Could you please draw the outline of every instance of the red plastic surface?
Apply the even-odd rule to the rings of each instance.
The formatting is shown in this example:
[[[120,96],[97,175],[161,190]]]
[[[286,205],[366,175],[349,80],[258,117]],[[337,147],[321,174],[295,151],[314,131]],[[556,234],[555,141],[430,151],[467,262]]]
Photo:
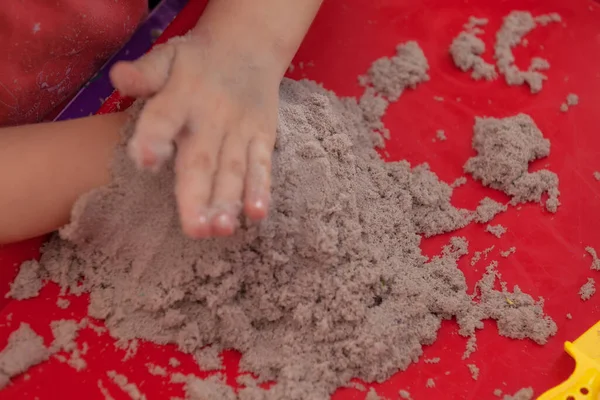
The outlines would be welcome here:
[[[415,164],[427,161],[442,179],[449,182],[462,175],[462,165],[473,153],[470,143],[474,116],[506,116],[521,112],[530,113],[552,144],[551,156],[534,164],[533,169],[546,166],[559,174],[562,206],[555,216],[544,211],[537,203],[511,209],[495,219],[509,230],[500,240],[485,232],[483,225],[472,225],[457,233],[468,237],[473,251],[496,245],[489,258],[500,260],[500,272],[509,285],[518,284],[524,291],[546,299],[545,311],[558,323],[559,331],[545,346],[499,337],[493,322],[478,332],[478,348],[469,361],[481,369],[479,380],[473,381],[462,357],[467,339],[458,336],[455,322],[444,323],[436,343],[425,348],[424,358],[441,357],[440,364],[417,363],[384,383],[370,385],[381,395],[397,400],[399,388],[409,390],[415,399],[491,399],[495,388],[511,393],[524,386],[533,386],[537,394],[567,378],[574,364],[562,350],[563,341],[575,338],[600,318],[600,294],[583,303],[577,292],[589,276],[600,280],[600,272],[590,270],[591,258],[583,253],[586,245],[600,250],[600,183],[593,178],[593,172],[600,169],[600,112],[596,109],[600,99],[600,7],[594,2],[582,0],[512,1],[404,0],[327,0],[294,62],[293,78],[309,77],[342,95],[360,95],[357,79],[377,57],[393,54],[395,44],[410,39],[418,40],[431,64],[431,81],[403,94],[398,103],[391,106],[384,121],[393,133],[388,146],[389,160],[406,159]],[[80,342],[85,341],[92,347],[85,357],[89,367],[80,373],[53,359],[28,371],[29,381],[22,375],[0,394],[0,399],[59,399],[72,398],[103,399],[96,382],[101,378],[115,400],[128,398],[106,378],[105,371],[111,368],[130,377],[151,400],[183,395],[180,386],[149,374],[144,364],[150,362],[165,366],[172,355],[183,362],[180,372],[201,374],[191,357],[177,352],[174,346],[161,347],[145,342],[135,357],[123,362],[124,351],[115,349],[108,334],[98,336],[90,330],[83,330]],[[517,63],[525,68],[533,55],[550,60],[549,78],[541,94],[531,95],[524,87],[508,87],[503,81],[475,82],[454,68],[447,53],[448,45],[469,15],[491,18],[484,37],[489,49],[485,56],[490,60],[493,38],[503,16],[513,9],[529,10],[536,14],[557,11],[566,23],[540,27],[528,36],[529,46],[516,48]],[[65,311],[55,307],[58,288],[49,284],[38,298],[20,302],[10,301],[0,312],[0,349],[20,321],[26,321],[50,343],[49,322],[58,318],[83,318],[88,298],[70,296],[73,305]],[[0,248],[0,294],[4,294],[19,262],[36,256],[42,239]],[[467,185],[456,190],[454,198],[455,205],[474,208],[483,195],[505,201],[507,197],[470,180]],[[184,32],[193,25],[205,4],[194,0],[165,33],[163,38]],[[472,268],[466,258],[460,264],[471,287],[489,264],[482,260]],[[234,383],[239,355],[234,350],[224,354],[228,381]],[[422,247],[428,255],[435,254],[448,239],[447,235],[425,240]],[[558,109],[570,91],[579,94],[582,103],[564,114]],[[334,399],[363,399],[366,394],[346,388],[337,392]],[[115,94],[103,109],[104,113],[128,105]],[[516,245],[517,253],[504,260],[497,252]],[[444,129],[449,140],[433,142],[436,129]],[[428,378],[435,378],[436,388],[424,388]],[[445,102],[434,101],[434,96],[444,96]]]

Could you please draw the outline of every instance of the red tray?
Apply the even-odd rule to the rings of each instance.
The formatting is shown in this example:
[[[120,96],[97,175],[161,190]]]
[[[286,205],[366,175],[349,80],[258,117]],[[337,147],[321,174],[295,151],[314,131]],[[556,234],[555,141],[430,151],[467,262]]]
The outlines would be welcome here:
[[[409,390],[415,399],[491,399],[494,388],[509,392],[531,385],[538,394],[567,378],[574,364],[562,350],[563,342],[577,337],[600,318],[600,294],[583,303],[577,292],[588,277],[600,278],[600,272],[590,271],[591,259],[583,253],[587,245],[600,249],[600,183],[593,178],[593,172],[600,169],[600,112],[596,109],[600,101],[600,7],[594,2],[582,0],[565,1],[409,0],[327,0],[294,62],[293,78],[309,77],[342,95],[360,95],[357,79],[377,57],[393,54],[395,44],[411,39],[418,40],[431,64],[431,81],[403,94],[398,103],[391,106],[384,121],[393,133],[387,148],[391,160],[406,159],[414,163],[428,162],[443,180],[450,182],[462,175],[462,165],[473,153],[470,144],[474,115],[507,116],[522,112],[530,113],[552,144],[552,156],[536,163],[533,168],[546,166],[559,174],[562,206],[556,215],[547,214],[537,203],[511,209],[495,219],[509,230],[500,240],[485,232],[482,225],[471,225],[459,233],[468,237],[473,251],[497,245],[489,257],[500,260],[499,270],[509,285],[518,284],[525,292],[546,298],[545,310],[558,323],[558,334],[544,346],[499,337],[493,322],[477,333],[479,348],[469,361],[482,369],[478,381],[473,381],[462,357],[466,340],[458,335],[455,322],[445,322],[434,345],[425,348],[425,357],[441,357],[439,365],[420,362],[382,384],[370,385],[381,395],[397,400],[399,388]],[[147,373],[146,361],[165,366],[173,355],[183,362],[180,371],[205,376],[188,356],[177,352],[174,346],[160,347],[144,342],[134,358],[122,362],[124,352],[115,348],[108,334],[99,336],[89,330],[82,330],[81,339],[92,347],[86,357],[88,368],[79,373],[54,359],[30,370],[27,381],[22,375],[0,394],[0,399],[59,399],[72,398],[103,399],[96,382],[101,378],[115,399],[128,398],[106,378],[105,371],[112,368],[128,376],[151,400],[183,395],[181,387]],[[537,13],[560,12],[565,23],[538,28],[528,36],[529,46],[516,49],[517,62],[525,69],[533,55],[550,60],[549,79],[540,95],[531,95],[525,87],[508,87],[503,81],[475,82],[453,67],[446,48],[470,15],[491,18],[484,37],[489,49],[486,55],[490,61],[494,35],[503,16],[515,8]],[[21,320],[27,322],[50,343],[49,322],[59,318],[83,318],[88,298],[71,296],[72,306],[64,311],[55,306],[58,287],[48,284],[38,298],[20,302],[5,301],[0,313],[0,349]],[[0,248],[0,293],[4,293],[20,262],[37,256],[43,238]],[[507,201],[505,196],[470,180],[455,192],[454,203],[472,209],[483,196]],[[193,0],[165,32],[161,40],[188,31],[202,11],[206,2]],[[466,258],[460,263],[471,286],[482,274],[487,264],[483,261],[472,268]],[[240,355],[231,350],[224,355],[228,382],[234,383]],[[579,94],[582,103],[564,114],[558,109],[570,91]],[[426,254],[436,254],[448,235],[425,240],[422,246]],[[100,112],[111,112],[130,103],[114,94]],[[365,393],[346,389],[337,391],[334,399],[364,399]],[[448,141],[432,142],[436,129],[445,129]],[[516,245],[517,253],[504,260],[497,252]],[[435,378],[436,388],[425,389],[427,378]],[[434,95],[445,97],[445,102],[434,101]]]

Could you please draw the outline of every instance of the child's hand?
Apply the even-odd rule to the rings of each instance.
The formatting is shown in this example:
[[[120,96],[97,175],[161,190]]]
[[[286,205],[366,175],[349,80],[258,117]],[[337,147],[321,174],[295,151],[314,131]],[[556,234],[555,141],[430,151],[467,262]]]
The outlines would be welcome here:
[[[117,63],[111,72],[112,83],[124,95],[149,98],[136,125],[129,147],[132,158],[143,168],[156,169],[171,157],[176,146],[176,193],[183,231],[193,238],[228,235],[234,232],[240,210],[254,220],[266,217],[270,194],[271,157],[276,133],[279,83],[322,0],[299,2],[295,0],[261,0],[254,2],[243,0],[212,0],[192,34],[158,47],[137,61]]]
[[[213,235],[229,235],[234,231],[238,215],[242,208],[247,216],[253,219],[261,219],[266,215],[269,200],[270,162],[275,138],[278,104],[279,71],[272,67],[273,60],[256,58],[242,49],[228,46],[224,43],[211,43],[210,38],[189,35],[169,42],[134,63],[123,63],[116,66],[111,74],[114,84],[122,94],[149,98],[141,114],[129,146],[130,154],[140,167],[156,170],[171,157],[176,143],[176,191],[183,231],[191,237],[205,237]]]

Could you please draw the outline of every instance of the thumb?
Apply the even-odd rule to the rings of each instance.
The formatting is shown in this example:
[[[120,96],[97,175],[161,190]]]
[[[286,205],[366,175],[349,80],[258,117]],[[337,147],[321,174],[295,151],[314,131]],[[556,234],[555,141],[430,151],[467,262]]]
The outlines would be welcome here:
[[[151,51],[134,61],[121,61],[116,63],[110,70],[110,79],[117,90],[124,96],[140,97],[144,98],[152,96],[162,88],[167,81],[172,63],[175,56],[175,45],[168,43],[154,47]]]

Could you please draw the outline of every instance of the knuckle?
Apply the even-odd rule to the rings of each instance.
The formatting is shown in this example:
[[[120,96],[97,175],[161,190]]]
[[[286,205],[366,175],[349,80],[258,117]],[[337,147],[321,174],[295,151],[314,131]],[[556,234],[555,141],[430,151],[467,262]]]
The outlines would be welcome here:
[[[195,152],[189,159],[187,163],[184,163],[183,167],[187,169],[200,170],[212,170],[215,162],[214,161],[215,157],[207,152],[201,151],[199,152]]]
[[[245,175],[245,171],[246,167],[242,157],[237,156],[233,156],[225,160],[223,168],[230,174],[236,177],[241,178]]]

